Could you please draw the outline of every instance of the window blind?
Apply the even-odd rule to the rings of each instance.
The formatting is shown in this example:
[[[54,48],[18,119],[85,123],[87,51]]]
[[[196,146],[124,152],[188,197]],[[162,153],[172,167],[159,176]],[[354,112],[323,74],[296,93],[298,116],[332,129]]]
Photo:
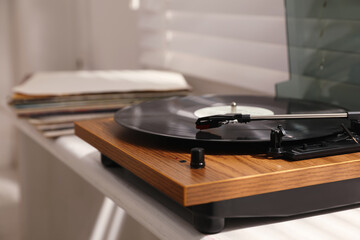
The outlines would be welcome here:
[[[286,39],[284,6],[283,0],[274,0],[270,2],[266,0],[256,0],[250,1],[240,0],[143,0],[140,3],[139,26],[141,33],[141,64],[147,67],[154,67],[174,70],[190,75],[214,81],[227,83],[268,93],[273,94],[275,90],[274,84],[288,79],[287,43]]]

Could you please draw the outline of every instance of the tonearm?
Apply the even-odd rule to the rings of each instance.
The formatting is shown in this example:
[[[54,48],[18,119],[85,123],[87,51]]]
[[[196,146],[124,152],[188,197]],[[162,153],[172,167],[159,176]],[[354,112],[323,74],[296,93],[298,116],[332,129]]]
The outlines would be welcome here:
[[[196,129],[204,129],[215,128],[219,127],[223,125],[234,123],[247,123],[251,121],[268,120],[285,120],[308,119],[325,119],[346,118],[352,120],[360,120],[360,112],[345,112],[341,113],[320,113],[298,114],[289,114],[269,115],[263,116],[259,115],[239,114],[234,114],[216,115],[198,118],[196,122]]]

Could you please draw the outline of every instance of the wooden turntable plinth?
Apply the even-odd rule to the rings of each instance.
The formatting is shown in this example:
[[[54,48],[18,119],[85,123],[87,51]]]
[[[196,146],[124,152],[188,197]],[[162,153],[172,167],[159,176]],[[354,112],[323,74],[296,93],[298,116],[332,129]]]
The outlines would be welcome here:
[[[78,136],[96,148],[103,154],[131,172],[183,206],[190,206],[252,196],[256,195],[317,185],[358,178],[360,177],[360,153],[346,154],[293,162],[277,159],[268,159],[262,155],[205,155],[206,167],[202,169],[190,169],[190,149],[186,151],[168,150],[165,144],[159,145],[146,139],[143,134],[129,132],[115,123],[113,119],[98,119],[76,122],[75,131]]]

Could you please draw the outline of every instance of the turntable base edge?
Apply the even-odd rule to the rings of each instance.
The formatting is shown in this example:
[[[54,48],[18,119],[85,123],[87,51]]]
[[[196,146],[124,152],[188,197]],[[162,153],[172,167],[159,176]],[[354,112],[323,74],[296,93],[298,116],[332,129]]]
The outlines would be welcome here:
[[[289,162],[279,159],[275,160],[265,158],[261,155],[206,155],[206,167],[202,169],[191,169],[189,165],[190,157],[189,152],[174,151],[161,147],[146,144],[146,137],[142,135],[138,136],[134,133],[133,139],[129,139],[129,135],[123,128],[118,126],[112,119],[98,119],[96,120],[88,120],[76,123],[75,132],[81,138],[97,148],[100,152],[182,205],[189,206],[279,191],[351,179],[360,178],[360,153],[356,153],[312,159],[296,162]]]

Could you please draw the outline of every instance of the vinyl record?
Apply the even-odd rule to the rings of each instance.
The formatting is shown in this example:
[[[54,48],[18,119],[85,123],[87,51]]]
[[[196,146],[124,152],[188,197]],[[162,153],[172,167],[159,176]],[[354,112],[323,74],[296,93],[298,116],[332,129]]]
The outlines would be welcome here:
[[[115,121],[122,126],[138,131],[167,137],[205,141],[257,142],[268,142],[270,139],[270,131],[280,125],[285,129],[287,134],[282,140],[287,141],[302,140],[328,136],[341,131],[341,123],[348,124],[346,119],[317,119],[295,120],[279,120],[253,121],[246,124],[242,123],[224,125],[218,128],[203,130],[196,129],[195,123],[198,118],[211,115],[231,113],[232,112],[255,115],[285,114],[308,113],[336,113],[345,112],[344,109],[331,105],[300,100],[274,98],[270,97],[217,95],[209,95],[205,96],[198,96],[176,97],[151,101],[127,107],[118,111],[115,115]]]

